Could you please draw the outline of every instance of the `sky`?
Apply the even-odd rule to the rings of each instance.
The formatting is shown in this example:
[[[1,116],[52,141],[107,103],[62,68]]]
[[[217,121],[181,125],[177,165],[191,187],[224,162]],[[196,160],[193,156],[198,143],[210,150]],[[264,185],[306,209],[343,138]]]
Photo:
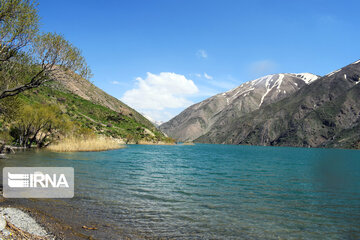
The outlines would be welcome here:
[[[60,33],[82,51],[94,75],[91,81],[97,86],[152,119],[158,121],[167,121],[191,105],[214,95],[231,89],[243,83],[268,74],[309,72],[315,74],[324,75],[359,59],[360,59],[360,44],[359,17],[360,1],[302,0],[254,0],[250,1],[232,0],[108,0],[104,1],[80,0],[39,0],[39,14],[41,18],[41,31]]]

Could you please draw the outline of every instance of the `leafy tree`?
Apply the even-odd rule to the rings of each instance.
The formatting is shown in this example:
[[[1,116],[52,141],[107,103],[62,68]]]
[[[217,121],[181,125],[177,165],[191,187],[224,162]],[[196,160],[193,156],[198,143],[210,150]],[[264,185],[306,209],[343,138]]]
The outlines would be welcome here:
[[[39,18],[37,12],[36,3],[31,1],[15,0],[0,0],[0,39],[1,37],[0,60],[2,62],[6,62],[16,55],[19,50],[30,44],[33,38],[37,35],[38,31]]]
[[[7,97],[16,95],[26,90],[37,87],[46,82],[51,80],[55,72],[60,68],[72,71],[85,78],[90,78],[91,73],[80,50],[67,41],[63,36],[55,33],[39,33],[38,27],[39,19],[36,7],[37,5],[35,1],[23,0],[0,0],[0,100]]]
[[[33,106],[27,105],[21,109],[21,112],[17,118],[17,121],[14,123],[10,133],[15,140],[18,145],[28,148],[35,144],[39,147],[47,146],[53,140],[58,136],[68,131],[72,127],[71,123],[66,115],[62,113],[58,106],[50,105],[37,105]]]

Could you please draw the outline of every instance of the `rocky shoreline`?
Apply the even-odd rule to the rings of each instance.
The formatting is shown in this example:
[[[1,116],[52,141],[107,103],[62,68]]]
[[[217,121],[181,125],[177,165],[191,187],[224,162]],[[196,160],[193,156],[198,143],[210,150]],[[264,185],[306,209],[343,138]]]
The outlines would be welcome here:
[[[16,208],[8,207],[0,208],[0,230],[1,228],[0,237],[2,239],[39,239],[50,240],[55,239],[55,236],[48,232],[41,226],[28,214],[26,212]]]
[[[79,229],[79,231],[64,223],[60,223],[58,219],[55,219],[48,215],[36,209],[32,209],[17,205],[13,207],[11,204],[4,207],[0,207],[0,214],[2,214],[1,218],[5,221],[5,228],[0,231],[0,239],[14,239],[43,240],[58,240],[73,239],[77,240],[84,239],[95,239],[91,233],[92,228],[86,229],[85,224],[83,229]]]
[[[1,196],[0,197],[0,239],[19,239],[50,240],[57,239],[54,234],[47,230],[41,225],[36,220],[27,209],[22,209],[19,206],[15,207],[4,198],[2,190],[0,192]]]
[[[128,239],[160,239],[155,236],[146,236],[140,233],[135,229],[123,226],[117,222],[106,222],[98,217],[96,213],[93,214],[71,204],[71,202],[60,199],[12,199],[4,198],[1,192],[0,199],[0,218],[1,212],[12,213],[8,216],[13,216],[17,214],[24,217],[13,217],[6,219],[6,229],[4,232],[0,231],[0,239],[9,239],[49,240],[64,240],[105,239],[109,240]],[[23,219],[20,223],[17,219]]]
[[[0,231],[0,239],[39,240],[45,240],[86,239],[95,239],[92,235],[90,229],[83,228],[80,226],[70,226],[72,224],[62,220],[51,214],[52,210],[50,206],[43,208],[39,202],[42,201],[46,202],[46,200],[28,199],[7,199],[3,197],[2,191],[1,190],[0,203],[0,228],[3,227]],[[63,215],[68,215],[65,211]]]

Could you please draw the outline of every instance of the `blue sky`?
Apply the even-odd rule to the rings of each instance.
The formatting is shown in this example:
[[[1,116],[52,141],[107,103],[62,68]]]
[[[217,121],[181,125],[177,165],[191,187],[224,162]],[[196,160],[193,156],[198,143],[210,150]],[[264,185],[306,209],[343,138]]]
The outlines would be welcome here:
[[[155,120],[167,120],[192,104],[256,78],[267,74],[285,72],[309,72],[322,75],[360,59],[360,37],[358,12],[360,8],[360,1],[298,0],[269,1],[211,0],[132,0],[120,1],[40,0],[39,9],[42,25],[41,30],[61,33],[76,46],[81,49],[94,74],[92,81],[97,86]]]

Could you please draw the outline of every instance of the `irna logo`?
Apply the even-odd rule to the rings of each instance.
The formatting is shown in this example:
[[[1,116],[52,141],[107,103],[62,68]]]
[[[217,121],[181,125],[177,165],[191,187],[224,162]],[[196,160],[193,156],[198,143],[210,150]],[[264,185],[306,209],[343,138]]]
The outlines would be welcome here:
[[[40,172],[36,172],[33,174],[13,174],[9,172],[8,173],[8,183],[9,187],[14,188],[20,188],[18,187],[24,188],[28,187],[32,188],[32,187],[36,188],[37,187],[48,188],[49,186],[54,188],[65,187],[69,188],[69,185],[66,178],[64,174],[52,174],[52,176],[48,174],[45,174]]]
[[[3,183],[4,197],[9,198],[72,198],[74,195],[74,169],[70,167],[41,167],[37,168],[31,167],[7,167],[3,169]]]

